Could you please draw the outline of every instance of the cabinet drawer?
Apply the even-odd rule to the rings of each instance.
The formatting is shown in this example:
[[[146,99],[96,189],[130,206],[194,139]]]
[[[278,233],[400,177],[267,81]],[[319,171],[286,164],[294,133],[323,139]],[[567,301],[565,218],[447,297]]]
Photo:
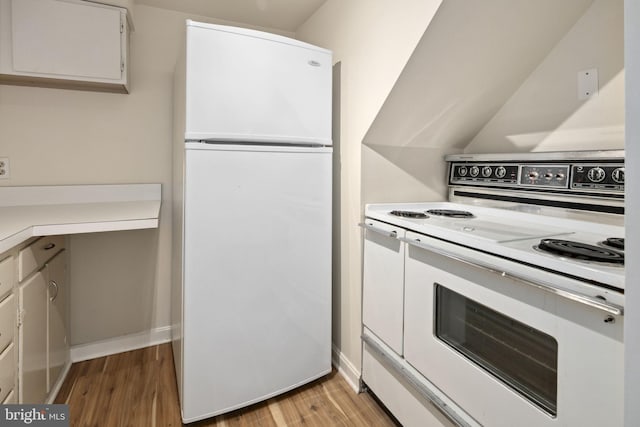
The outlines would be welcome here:
[[[13,288],[13,271],[14,266],[13,261],[13,257],[9,257],[0,261],[0,299]]]
[[[14,356],[14,346],[12,343],[0,356],[0,401],[4,401],[7,396],[14,388],[15,369]]]
[[[39,239],[29,246],[20,251],[18,259],[18,281],[22,281],[33,272],[37,270],[44,265],[44,263],[54,256],[58,252],[64,248],[65,242],[64,236],[47,236]]]
[[[0,352],[5,349],[5,347],[13,341],[14,336],[16,311],[14,294],[13,294],[0,303]]]

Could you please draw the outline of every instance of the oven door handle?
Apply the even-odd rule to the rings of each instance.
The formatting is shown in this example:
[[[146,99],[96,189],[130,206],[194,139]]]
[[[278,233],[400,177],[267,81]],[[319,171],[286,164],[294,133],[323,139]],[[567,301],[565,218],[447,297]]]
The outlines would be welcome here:
[[[395,231],[389,231],[375,226],[371,224],[365,223],[359,223],[358,225],[363,228],[390,238],[398,238],[398,233]]]
[[[509,278],[544,291],[552,293],[559,296],[603,311],[610,314],[618,316],[622,316],[624,311],[622,306],[606,302],[597,298],[582,294],[568,291],[539,281],[533,281],[518,274],[511,271],[503,271],[497,270],[492,265],[455,253],[423,243],[418,239],[413,239],[403,237],[399,239],[404,242],[417,247],[455,260],[490,272],[501,276]]]

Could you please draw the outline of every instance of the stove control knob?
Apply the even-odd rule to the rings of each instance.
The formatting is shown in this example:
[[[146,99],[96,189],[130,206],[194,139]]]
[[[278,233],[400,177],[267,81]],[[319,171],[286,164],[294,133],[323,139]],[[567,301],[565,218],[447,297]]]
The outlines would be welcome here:
[[[506,175],[506,168],[502,166],[500,166],[496,168],[495,173],[496,177],[499,178],[504,178]]]
[[[488,166],[484,166],[482,170],[482,176],[486,178],[490,177],[492,173],[492,168]]]
[[[598,167],[593,167],[595,168],[591,168],[587,173],[587,176],[590,181],[593,182],[597,183],[603,181],[605,177],[606,173],[605,172],[602,168]]]
[[[612,178],[616,183],[620,184],[624,184],[625,178],[625,168],[623,167],[621,168],[616,168],[612,173]]]
[[[467,175],[468,171],[467,167],[466,166],[462,166],[458,168],[458,172],[459,176],[463,177]]]
[[[565,174],[563,173],[557,173],[555,177],[558,181],[562,181],[565,177]]]
[[[546,172],[548,173],[545,173],[544,178],[549,181],[554,178],[554,174],[550,172]]]
[[[479,172],[479,167],[477,166],[472,166],[470,169],[470,174],[473,178],[474,177],[478,176]]]
[[[534,180],[538,179],[539,175],[539,172],[535,171],[530,171],[532,172],[529,172],[528,176],[530,180]]]

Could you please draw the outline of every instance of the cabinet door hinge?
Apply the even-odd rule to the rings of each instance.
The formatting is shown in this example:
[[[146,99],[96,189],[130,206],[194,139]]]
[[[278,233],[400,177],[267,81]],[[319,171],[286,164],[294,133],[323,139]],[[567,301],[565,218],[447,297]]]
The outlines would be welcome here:
[[[124,33],[124,20],[122,15],[121,14],[120,21],[120,32],[121,34]]]
[[[124,72],[125,68],[125,66],[124,61],[121,61],[121,72]]]

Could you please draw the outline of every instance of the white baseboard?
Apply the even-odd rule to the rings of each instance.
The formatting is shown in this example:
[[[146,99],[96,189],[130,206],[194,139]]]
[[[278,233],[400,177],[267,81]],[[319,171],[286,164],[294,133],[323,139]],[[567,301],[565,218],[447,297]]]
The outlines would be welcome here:
[[[80,345],[71,347],[71,362],[78,362],[119,353],[138,349],[164,343],[171,341],[171,326],[166,326],[139,333],[132,334]]]
[[[332,345],[332,362],[340,374],[341,374],[356,393],[360,393],[360,372],[356,368],[351,361],[346,358],[340,350],[334,345]]]
[[[46,404],[52,404],[60,390],[68,374],[71,367],[72,362],[69,360],[64,366],[62,371],[58,379],[51,389],[48,397],[46,400]]]

